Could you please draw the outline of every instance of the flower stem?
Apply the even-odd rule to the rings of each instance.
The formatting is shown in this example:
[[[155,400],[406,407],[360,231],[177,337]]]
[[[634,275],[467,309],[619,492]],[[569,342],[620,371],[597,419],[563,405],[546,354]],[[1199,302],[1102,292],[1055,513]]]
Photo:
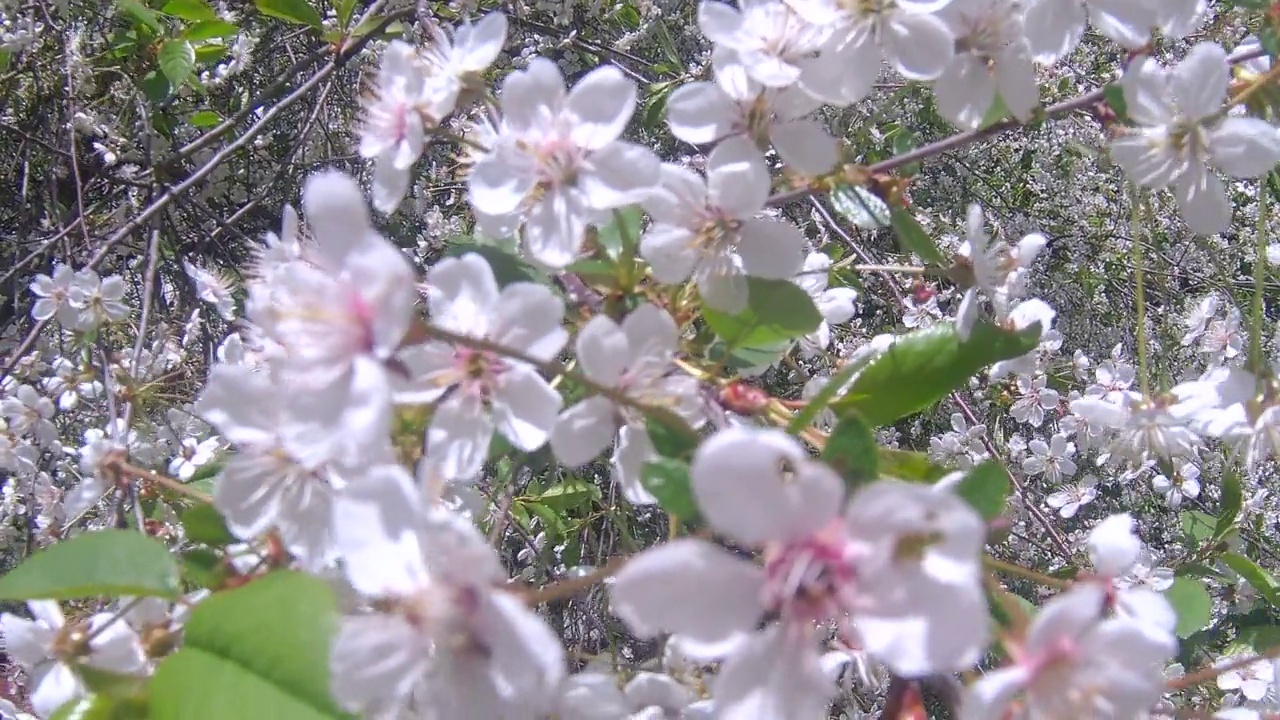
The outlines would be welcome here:
[[[1268,269],[1267,264],[1267,229],[1269,209],[1268,200],[1268,186],[1269,176],[1264,176],[1258,183],[1258,213],[1255,244],[1254,283],[1254,294],[1251,311],[1248,361],[1250,370],[1259,377],[1264,373],[1267,363],[1263,353],[1264,295],[1264,288]]]
[[[1135,331],[1137,351],[1138,373],[1141,391],[1144,397],[1150,397],[1148,358],[1148,343],[1146,323],[1145,279],[1144,268],[1143,248],[1139,237],[1143,226],[1144,197],[1141,189],[1135,185],[1132,189],[1132,211],[1130,233],[1131,250],[1135,287],[1136,323]]]

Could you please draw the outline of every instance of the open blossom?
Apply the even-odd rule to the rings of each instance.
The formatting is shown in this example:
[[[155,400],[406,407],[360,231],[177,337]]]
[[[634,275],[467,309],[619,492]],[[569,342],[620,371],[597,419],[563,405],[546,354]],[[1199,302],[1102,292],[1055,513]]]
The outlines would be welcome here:
[[[855,313],[854,304],[858,296],[857,291],[847,287],[829,287],[829,274],[832,263],[830,257],[821,252],[812,252],[806,258],[800,271],[792,280],[809,294],[823,319],[816,330],[800,339],[799,345],[803,355],[811,357],[827,349],[831,342],[831,325],[848,322]]]
[[[235,300],[231,293],[228,281],[223,277],[213,272],[195,265],[188,261],[184,261],[183,266],[187,275],[195,285],[197,297],[203,301],[212,304],[222,318],[229,321],[235,319]]]
[[[783,220],[758,217],[769,194],[769,172],[758,150],[743,138],[732,138],[719,144],[708,157],[706,182],[691,171],[673,164],[662,165],[662,189],[644,203],[655,221],[640,240],[639,250],[659,282],[677,284],[693,276],[704,301],[715,309],[737,314],[748,304],[746,276],[788,280],[802,267],[805,239],[795,226]]]
[[[852,496],[842,518],[842,481],[830,468],[812,460],[795,440],[779,431],[733,427],[715,434],[698,449],[691,467],[692,489],[701,511],[712,528],[740,545],[763,548],[763,567],[698,538],[679,539],[642,552],[617,574],[611,594],[615,611],[643,638],[668,630],[698,647],[732,647],[712,687],[718,717],[735,720],[768,717],[819,717],[835,688],[821,666],[815,625],[829,625],[900,674],[912,676],[958,670],[976,661],[986,643],[987,625],[979,559],[984,534],[981,519],[948,490],[886,480],[865,486]],[[766,615],[778,619],[757,632],[758,623]]]
[[[69,265],[58,264],[55,268],[52,276],[41,274],[37,276],[30,286],[31,291],[39,298],[32,308],[32,318],[38,321],[46,321],[56,316],[59,323],[68,327],[75,327],[79,316],[78,308],[71,303],[71,289],[76,273]]]
[[[636,102],[636,86],[613,65],[591,70],[567,93],[563,77],[554,62],[538,56],[526,68],[507,76],[499,96],[503,116],[487,151],[479,152],[468,178],[469,199],[478,216],[481,229],[492,236],[506,235],[524,218],[523,245],[532,258],[547,267],[562,268],[574,261],[584,241],[587,228],[601,212],[641,202],[659,183],[659,159],[648,149],[618,139],[632,116]]]
[[[883,58],[908,80],[936,80],[948,67],[955,55],[956,41],[947,23],[935,14],[953,0],[897,0],[893,2],[851,3],[834,0],[787,0],[802,18],[815,25],[833,28],[832,35],[817,61],[816,80],[805,84],[805,89],[826,102],[842,105],[853,103],[869,94],[881,71]]]
[[[967,264],[972,273],[972,281],[965,293],[957,310],[957,331],[961,337],[967,339],[979,317],[980,292],[991,300],[995,321],[1003,323],[1011,316],[1015,303],[1025,292],[1024,276],[1048,241],[1043,235],[1036,233],[1025,235],[1014,247],[1003,241],[993,242],[984,225],[984,215],[980,206],[973,204],[968,211],[966,221],[966,234],[958,254]]]
[[[123,301],[126,288],[123,278],[115,274],[101,279],[98,274],[91,270],[83,270],[74,277],[69,290],[69,303],[80,310],[76,328],[83,330],[93,330],[104,324],[126,320],[130,314],[129,308]]]
[[[1196,0],[1027,0],[1026,5],[1026,27],[1029,44],[1038,62],[1052,63],[1066,56],[1079,42],[1087,22],[1091,22],[1098,31],[1128,49],[1138,49],[1148,41],[1153,30],[1158,29],[1171,37],[1183,37],[1195,29],[1203,2]]]
[[[962,129],[974,130],[981,126],[998,94],[1013,115],[1021,121],[1028,120],[1039,103],[1039,92],[1031,53],[1026,43],[1022,7],[1012,0],[954,0],[938,12],[956,38],[956,55],[932,86],[941,114]]]
[[[354,590],[371,601],[369,609],[342,618],[330,655],[333,695],[345,708],[383,718],[414,707],[428,717],[462,720],[469,718],[538,719],[549,708],[564,673],[564,651],[554,633],[521,599],[501,589],[507,577],[496,554],[472,524],[460,515],[426,507],[420,491],[402,467],[386,465],[369,469],[347,491],[333,510],[346,575]]]
[[[1230,225],[1231,209],[1223,182],[1215,172],[1215,168],[1235,178],[1255,178],[1268,173],[1280,160],[1280,131],[1261,119],[1246,117],[1221,117],[1229,80],[1226,52],[1219,46],[1205,41],[1195,46],[1179,64],[1168,70],[1146,56],[1133,61],[1121,81],[1130,116],[1137,125],[1112,141],[1111,152],[1114,159],[1137,184],[1152,188],[1171,187],[1185,221],[1193,231],[1204,235],[1221,232]]]
[[[703,34],[720,48],[727,48],[735,53],[734,58],[755,82],[770,88],[784,88],[804,81],[806,72],[815,68],[812,58],[831,34],[830,27],[809,22],[781,0],[743,0],[738,9],[727,3],[716,0],[703,0],[698,6],[698,25]]]
[[[481,470],[496,428],[517,448],[529,453],[547,443],[564,401],[528,362],[450,342],[434,340],[403,350],[401,358],[413,378],[401,386],[396,397],[403,403],[437,403],[426,436],[426,456],[448,480],[473,478]],[[487,260],[475,253],[441,260],[428,272],[427,281],[432,290],[427,299],[433,326],[452,333],[493,343],[545,363],[554,359],[568,339],[562,326],[564,303],[545,286],[515,281],[500,290]]]
[[[803,174],[816,175],[829,171],[841,157],[838,143],[811,114],[820,107],[821,102],[797,87],[770,88],[753,79],[734,51],[724,46],[718,46],[711,57],[716,80],[685,83],[672,92],[666,103],[667,121],[675,137],[696,144],[715,143],[733,136],[745,136],[763,151],[771,145],[788,166]]]
[[[99,613],[85,620],[68,623],[56,602],[45,600],[27,602],[34,619],[29,620],[7,613],[0,615],[0,634],[3,638],[5,653],[24,668],[31,680],[31,705],[40,717],[49,718],[58,708],[88,692],[72,666],[82,663],[97,669],[119,674],[142,673],[146,663],[138,637],[126,622],[117,622],[116,613]]]
[[[621,392],[631,399],[648,406],[667,407],[692,424],[699,424],[701,405],[697,380],[685,374],[670,374],[678,345],[679,330],[667,312],[652,304],[645,304],[630,313],[620,325],[605,316],[596,316],[580,332],[576,342],[577,357],[584,374],[592,381]],[[638,503],[651,503],[656,501],[640,484],[640,472],[645,462],[657,457],[647,436],[644,417],[633,408],[621,406],[603,395],[597,395],[583,400],[561,414],[550,439],[553,451],[562,462],[570,466],[582,465],[594,458],[611,443],[622,425],[628,429],[627,443],[632,452],[615,456],[614,477],[629,500]]]
[[[461,94],[476,84],[478,76],[497,58],[505,41],[507,26],[505,15],[495,11],[474,24],[464,23],[455,29],[452,37],[439,26],[431,25],[428,29],[432,42],[424,52],[400,40],[393,40],[384,52],[375,86],[364,101],[364,118],[359,149],[362,157],[374,160],[373,203],[382,213],[394,210],[406,193],[410,180],[409,170],[424,150],[426,133],[454,110]]]
[[[960,707],[960,720],[980,720],[1054,718],[1140,718],[1161,697],[1164,687],[1163,669],[1174,656],[1177,645],[1173,636],[1160,637],[1146,631],[1138,621],[1119,615],[1107,616],[1107,592],[1100,584],[1080,584],[1048,601],[1035,616],[1017,660],[1011,665],[987,672],[969,689]]]

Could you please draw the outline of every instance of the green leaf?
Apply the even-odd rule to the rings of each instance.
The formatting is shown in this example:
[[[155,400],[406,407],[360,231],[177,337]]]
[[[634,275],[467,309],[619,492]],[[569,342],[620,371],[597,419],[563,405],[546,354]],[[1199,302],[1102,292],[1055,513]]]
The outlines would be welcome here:
[[[164,28],[161,24],[157,13],[136,0],[117,0],[117,5],[123,14],[132,19],[137,27],[144,27],[156,34],[164,33]]]
[[[216,44],[203,44],[196,48],[195,52],[197,64],[205,65],[216,62],[222,59],[227,53],[227,49],[224,45]]]
[[[981,121],[980,129],[985,129],[1002,121],[1009,117],[1011,112],[1002,96],[997,92],[991,105]]]
[[[879,457],[879,466],[881,476],[914,482],[931,483],[940,479],[946,475],[949,471],[932,463],[926,454],[920,452],[899,450],[891,448],[880,448],[878,453]]]
[[[770,280],[748,276],[748,305],[740,314],[732,315],[705,306],[703,316],[711,329],[731,347],[757,347],[801,337],[817,329],[823,318],[808,293],[789,280]]]
[[[0,600],[48,599],[64,600],[126,595],[176,598],[179,593],[178,568],[173,556],[163,543],[134,531],[112,529],[85,533],[57,543],[31,556],[0,579]]]
[[[873,193],[863,187],[850,185],[841,185],[831,192],[830,198],[832,205],[838,213],[856,227],[864,229],[878,229],[892,225],[892,214],[887,204]]]
[[[969,339],[962,341],[953,324],[945,323],[902,335],[887,349],[874,358],[854,380],[846,394],[831,406],[839,415],[854,409],[873,427],[889,424],[932,405],[953,390],[965,384],[971,376],[993,363],[1018,357],[1036,349],[1040,332],[1038,325],[1019,331],[1006,330],[986,321],[980,321],[973,327]]]
[[[357,2],[356,0],[334,0],[333,6],[341,29],[346,30],[350,25]]]
[[[152,682],[149,720],[225,720],[229,718],[271,718],[275,720],[314,720],[350,717],[336,708],[329,691],[330,640],[335,628],[337,609],[332,592],[325,581],[296,572],[278,571],[252,581],[238,589],[213,594],[195,607],[184,629],[184,647],[160,663]]]
[[[532,282],[543,282],[534,268],[517,256],[497,246],[480,244],[466,238],[462,237],[449,241],[445,254],[446,257],[460,257],[468,253],[478,254],[488,262],[500,288],[515,282],[523,281]]]
[[[1180,523],[1185,537],[1189,540],[1189,544],[1198,547],[1213,536],[1217,523],[1215,516],[1195,510],[1184,510],[1180,515]]]
[[[700,442],[700,436],[681,418],[673,412],[664,408],[653,408],[646,411],[646,430],[657,453],[663,457],[681,459],[689,459]]]
[[[217,509],[208,503],[201,503],[184,510],[181,515],[181,521],[187,538],[192,541],[212,546],[221,546],[235,543],[239,539],[228,529],[224,519]]]
[[[774,364],[788,353],[794,343],[787,341],[770,343],[755,347],[731,348],[722,340],[718,339],[709,346],[706,351],[708,359],[728,369],[741,371],[767,367]]]
[[[190,42],[200,42],[219,38],[232,37],[238,34],[239,30],[238,26],[222,20],[215,19],[196,23],[187,28],[181,35]]]
[[[1216,540],[1221,540],[1232,530],[1243,507],[1243,496],[1240,473],[1233,467],[1227,467],[1222,474],[1221,509],[1214,527],[1212,537]]]
[[[698,508],[692,492],[688,465],[680,461],[668,457],[645,463],[642,470],[641,484],[655,498],[663,509],[687,523],[699,517]]]
[[[1268,651],[1280,645],[1280,626],[1272,624],[1241,627],[1238,633],[1238,640],[1242,643],[1247,645],[1254,651],[1260,653]]]
[[[163,73],[157,70],[152,70],[145,75],[139,83],[139,87],[143,91],[144,95],[149,101],[157,103],[162,101],[170,95],[172,87],[169,80]]]
[[[599,229],[597,236],[598,243],[603,247],[610,258],[617,259],[628,251],[633,255],[640,235],[640,229],[643,212],[639,206],[632,206],[613,211],[613,222]]]
[[[554,509],[562,512],[582,506],[601,499],[602,495],[600,488],[580,478],[570,477],[549,488],[537,496],[537,501]]]
[[[1208,626],[1212,619],[1212,598],[1201,581],[1187,577],[1176,577],[1171,587],[1164,592],[1165,597],[1177,614],[1176,635],[1180,638],[1185,638]]]
[[[848,413],[841,418],[828,438],[821,459],[839,473],[848,489],[852,490],[862,485],[873,481],[878,477],[879,467],[878,447],[871,430],[855,413]]]
[[[956,494],[970,504],[985,520],[989,521],[1003,514],[1011,488],[1009,475],[999,461],[991,460],[974,467],[967,472],[956,488]]]
[[[1231,552],[1225,552],[1221,557],[1222,562],[1237,573],[1273,607],[1280,608],[1280,589],[1275,578],[1267,571],[1245,556]]]
[[[892,208],[890,212],[891,222],[900,245],[904,251],[914,253],[922,259],[925,263],[937,266],[944,266],[948,264],[945,258],[938,249],[933,239],[928,235],[910,212],[901,208]]]
[[[203,0],[169,0],[161,9],[161,13],[194,22],[219,20],[215,10]]]
[[[161,70],[174,88],[180,87],[192,73],[195,66],[196,58],[194,49],[189,41],[178,39],[171,39],[165,41],[161,47],[158,56],[158,63]]]
[[[1106,86],[1103,91],[1104,98],[1109,106],[1116,116],[1121,122],[1128,122],[1127,102],[1122,87],[1117,83],[1113,83]]]
[[[97,694],[91,694],[66,704],[53,713],[50,720],[143,720],[147,718],[147,698],[141,695],[132,695],[120,697]]]
[[[208,110],[194,112],[188,119],[189,124],[194,127],[201,128],[212,127],[220,123],[222,119],[220,115],[216,112]]]
[[[322,19],[317,10],[304,0],[255,0],[256,7],[263,14],[293,23],[311,26],[318,29],[322,27]]]
[[[182,574],[184,581],[202,588],[213,588],[218,587],[228,578],[228,569],[221,556],[216,552],[207,548],[194,548],[182,553]]]

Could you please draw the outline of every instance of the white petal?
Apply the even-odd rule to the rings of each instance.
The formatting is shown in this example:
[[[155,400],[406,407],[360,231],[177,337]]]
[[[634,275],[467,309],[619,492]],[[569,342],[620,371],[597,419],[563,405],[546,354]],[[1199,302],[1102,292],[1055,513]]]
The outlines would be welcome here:
[[[498,306],[499,289],[488,261],[478,253],[469,253],[457,258],[446,258],[439,261],[427,272],[426,281],[432,290],[428,297],[428,306],[433,323],[440,325],[452,331],[482,336],[488,332],[488,318]]]
[[[1227,95],[1229,72],[1226,52],[1217,44],[1210,42],[1202,42],[1191,49],[1186,56],[1170,73],[1170,86],[1182,110],[1193,120],[1203,119],[1219,111]]]
[[[640,637],[651,638],[662,632],[678,633],[702,642],[714,642],[726,639],[737,633],[753,630],[763,611],[759,598],[764,582],[764,571],[754,564],[736,557],[706,541],[685,538],[674,540],[647,550],[631,559],[615,577],[609,592],[614,612]]]
[[[1091,531],[1088,540],[1088,550],[1095,568],[1100,574],[1110,577],[1117,577],[1127,571],[1138,559],[1142,544],[1138,537],[1134,534],[1134,519],[1126,513],[1109,516]]]
[[[1211,171],[1202,165],[1194,165],[1181,176],[1174,186],[1173,191],[1184,220],[1192,231],[1198,234],[1207,235],[1223,232],[1229,228],[1231,221],[1231,208],[1223,182]]]
[[[827,289],[817,300],[817,306],[826,321],[831,324],[841,324],[851,319],[855,313],[855,305],[858,295],[855,289],[842,287]]]
[[[716,83],[703,81],[684,84],[674,90],[666,102],[666,119],[673,135],[680,139],[693,144],[705,144],[714,142],[732,133],[739,114],[737,104]]]
[[[812,119],[802,119],[773,125],[770,130],[770,138],[779,156],[788,165],[800,173],[808,175],[820,175],[830,170],[840,159],[839,143],[829,134],[821,123]]]
[[[547,441],[563,402],[559,393],[531,368],[516,366],[503,373],[495,390],[493,408],[499,431],[517,448],[529,452],[538,449]]]
[[[862,34],[856,39],[835,46],[834,50],[824,51],[820,57],[807,61],[800,86],[806,93],[831,104],[842,106],[856,102],[868,96],[881,73],[883,62],[881,50],[869,34]]]
[[[218,364],[210,371],[208,381],[195,406],[195,411],[217,429],[228,440],[239,445],[258,445],[271,443],[279,420],[278,408],[273,401],[277,394],[268,374],[246,366]]]
[[[528,282],[514,282],[502,289],[499,297],[490,337],[496,343],[505,347],[519,350],[540,361],[549,362],[557,356],[567,342],[568,333],[562,326],[564,311],[563,301],[546,286]]]
[[[556,108],[566,95],[563,77],[555,63],[545,57],[535,56],[525,70],[514,72],[506,78],[501,89],[499,98],[502,106],[504,122],[516,133],[540,131],[548,115],[553,115]]]
[[[608,398],[597,396],[581,401],[560,415],[550,438],[551,447],[557,458],[567,467],[577,467],[585,464],[595,458],[611,444],[616,434],[616,408]]]
[[[694,242],[694,233],[686,228],[669,225],[655,224],[648,229],[641,238],[639,249],[640,254],[650,265],[655,279],[664,284],[678,284],[688,279],[698,261],[700,254]]]
[[[960,128],[973,129],[980,127],[994,100],[997,90],[995,78],[990,74],[984,61],[971,53],[965,53],[957,58],[938,79],[933,88],[939,113]]]
[[[651,303],[646,303],[638,307],[624,318],[621,328],[626,337],[629,349],[635,354],[630,363],[633,367],[639,365],[642,359],[662,363],[664,371],[679,347],[679,330],[670,314],[665,310]],[[579,356],[581,362],[581,350]]]
[[[1000,720],[1006,716],[1009,705],[1030,680],[1029,672],[1024,667],[1013,666],[989,671],[970,686],[964,695],[959,712],[959,720]]]
[[[579,333],[575,343],[579,363],[587,377],[596,382],[609,387],[617,385],[623,373],[634,359],[628,337],[613,320],[603,315],[598,315],[586,324]]]
[[[1209,132],[1208,142],[1211,156],[1215,165],[1233,178],[1257,178],[1271,171],[1280,161],[1280,130],[1266,121],[1254,118],[1228,117]]]
[[[587,226],[588,210],[585,197],[575,189],[560,187],[551,190],[536,204],[528,216],[524,236],[525,247],[532,258],[548,268],[560,269],[572,263],[580,252]]]
[[[408,695],[427,669],[430,656],[430,645],[416,637],[417,633],[400,617],[382,614],[343,617],[334,638],[332,650],[329,657],[332,691],[335,699],[346,709],[357,710],[395,705]]]
[[[746,274],[767,279],[789,279],[800,270],[804,262],[805,238],[798,228],[788,221],[780,219],[753,218],[742,220],[737,247]]]
[[[700,509],[712,527],[739,542],[755,546],[771,540],[783,540],[810,534],[821,528],[837,515],[844,492],[841,479],[826,466],[811,461],[795,439],[779,431],[731,427],[714,434],[699,447],[691,464],[692,489]]]
[[[659,186],[661,162],[653,152],[641,146],[625,142],[614,142],[593,153],[583,169],[579,179],[579,186],[589,206],[599,210],[623,207],[641,202]]]
[[[1085,28],[1087,17],[1084,4],[1078,0],[1029,0],[1025,3],[1024,22],[1028,43],[1036,61],[1045,64],[1055,62],[1069,53],[1077,44]]]
[[[479,473],[487,456],[494,430],[494,422],[484,408],[479,396],[458,394],[445,400],[436,410],[427,433],[426,458],[440,469],[441,475],[448,480],[472,478]]]
[[[582,148],[589,150],[598,150],[619,137],[632,116],[636,102],[636,87],[634,82],[625,77],[617,67],[605,65],[590,72],[576,83],[568,98],[568,109],[575,117],[576,122],[571,131],[571,139]]]
[[[565,653],[559,639],[544,620],[517,598],[505,592],[485,592],[473,625],[483,644],[506,700],[519,700],[533,714],[548,704],[550,693],[557,689],[565,673]]]
[[[905,78],[912,80],[931,80],[940,76],[954,56],[955,39],[945,22],[933,15],[898,12],[884,26],[883,40],[887,57]]]
[[[788,633],[778,624],[752,638],[725,661],[713,685],[717,716],[722,720],[760,720],[764,718],[819,718],[825,715],[836,688],[823,671],[816,648],[805,633]]]
[[[371,597],[399,594],[407,595],[422,589],[430,582],[419,533],[423,511],[421,496],[407,472],[397,465],[380,465],[361,473],[334,499],[332,520],[338,550],[343,559],[347,578],[355,590]]]
[[[524,200],[533,189],[537,180],[532,175],[513,171],[513,166],[499,153],[491,153],[481,157],[471,168],[468,178],[468,200],[477,211],[491,216],[504,216],[516,212]]]
[[[335,171],[324,171],[310,175],[303,189],[303,207],[308,225],[322,254],[335,267],[341,267],[344,259],[363,242],[372,229],[367,207],[361,189],[355,180],[343,173]]]
[[[83,694],[84,689],[74,672],[64,663],[58,662],[43,674],[30,698],[31,706],[40,717],[49,718],[62,706]]]
[[[611,479],[620,486],[627,501],[639,505],[657,503],[657,499],[646,490],[642,483],[643,468],[646,463],[657,458],[657,453],[644,427],[636,425],[625,425],[619,431],[617,442],[611,461],[612,470]]]
[[[769,173],[759,149],[744,137],[736,135],[720,143],[707,158],[707,179],[710,204],[723,209],[732,217],[744,218],[759,212],[768,196],[770,187]]]

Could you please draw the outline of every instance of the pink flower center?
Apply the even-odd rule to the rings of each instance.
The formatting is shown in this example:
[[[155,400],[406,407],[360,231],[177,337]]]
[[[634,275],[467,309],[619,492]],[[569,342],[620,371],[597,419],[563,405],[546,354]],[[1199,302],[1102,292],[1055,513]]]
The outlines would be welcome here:
[[[856,579],[855,559],[841,523],[837,520],[833,524],[811,536],[766,549],[765,558],[766,581],[763,603],[767,609],[793,621],[816,622],[843,618],[851,608]]]

